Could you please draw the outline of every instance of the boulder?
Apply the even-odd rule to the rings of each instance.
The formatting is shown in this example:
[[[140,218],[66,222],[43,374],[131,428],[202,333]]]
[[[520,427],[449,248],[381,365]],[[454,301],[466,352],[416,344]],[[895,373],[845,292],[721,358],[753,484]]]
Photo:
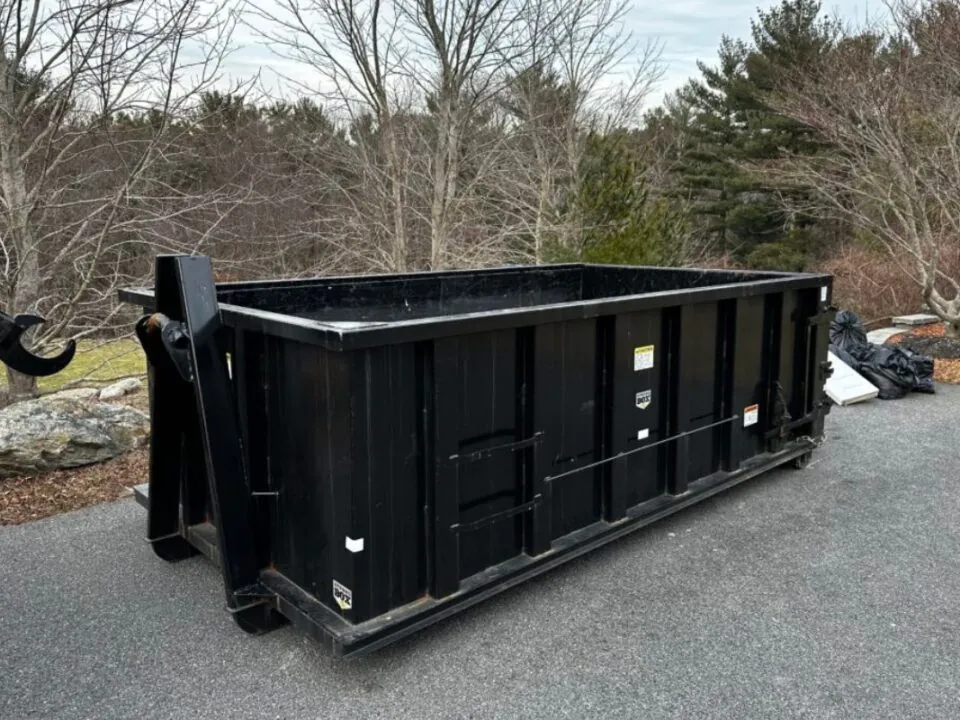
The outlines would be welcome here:
[[[128,378],[112,384],[102,389],[99,393],[99,400],[110,400],[119,398],[131,393],[139,390],[142,386],[142,382],[136,378]]]
[[[101,462],[145,445],[149,438],[149,415],[124,405],[96,402],[95,395],[85,396],[73,390],[12,404],[0,411],[0,477],[16,476],[50,470],[75,467]]]
[[[44,397],[48,399],[54,399],[61,400],[66,399],[84,401],[88,401],[96,399],[100,391],[96,388],[88,387],[90,388],[77,388],[68,390],[64,390]]]

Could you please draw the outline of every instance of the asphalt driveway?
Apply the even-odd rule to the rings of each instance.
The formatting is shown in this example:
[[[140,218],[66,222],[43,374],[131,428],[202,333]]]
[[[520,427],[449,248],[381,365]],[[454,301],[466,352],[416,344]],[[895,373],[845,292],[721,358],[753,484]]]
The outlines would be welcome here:
[[[129,719],[564,718],[897,718],[958,718],[960,710],[960,388],[941,387],[938,394],[834,409],[828,420],[829,440],[806,471],[782,470],[742,485],[366,658],[340,663],[290,627],[259,638],[243,635],[224,611],[218,571],[200,557],[172,566],[159,561],[142,539],[146,514],[131,499],[23,526],[0,529],[0,718]]]

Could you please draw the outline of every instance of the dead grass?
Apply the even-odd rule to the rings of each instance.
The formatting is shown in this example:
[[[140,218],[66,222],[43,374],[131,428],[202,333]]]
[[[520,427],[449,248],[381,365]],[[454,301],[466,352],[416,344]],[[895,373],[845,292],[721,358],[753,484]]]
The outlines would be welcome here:
[[[38,387],[41,393],[47,393],[71,387],[100,387],[125,377],[142,377],[146,375],[146,360],[140,344],[131,338],[108,342],[98,342],[86,341],[80,342],[74,359],[63,371],[58,374],[38,379]],[[7,384],[6,372],[0,372],[0,388],[5,388]],[[46,354],[59,352],[58,348]]]

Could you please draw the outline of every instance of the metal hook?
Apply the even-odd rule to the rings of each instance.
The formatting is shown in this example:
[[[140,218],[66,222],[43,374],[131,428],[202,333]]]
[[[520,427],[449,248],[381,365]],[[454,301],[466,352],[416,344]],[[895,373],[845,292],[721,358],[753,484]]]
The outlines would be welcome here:
[[[12,317],[0,311],[0,360],[14,370],[28,376],[42,377],[55,374],[63,370],[73,359],[76,349],[76,342],[71,339],[64,350],[59,355],[52,357],[44,357],[33,354],[24,348],[21,343],[22,334],[28,329],[44,322],[43,318],[35,315],[23,314]]]

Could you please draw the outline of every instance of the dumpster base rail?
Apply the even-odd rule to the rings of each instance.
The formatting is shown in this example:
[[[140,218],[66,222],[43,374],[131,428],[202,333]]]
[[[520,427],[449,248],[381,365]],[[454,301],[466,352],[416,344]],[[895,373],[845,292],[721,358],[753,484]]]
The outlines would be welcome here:
[[[744,482],[766,473],[774,468],[790,464],[799,469],[805,467],[812,452],[820,443],[810,438],[796,441],[780,452],[756,456],[736,472],[719,472],[691,483],[684,494],[675,496],[666,494],[629,509],[625,518],[613,523],[600,521],[555,540],[550,550],[539,556],[520,555],[462,581],[459,592],[442,600],[427,596],[378,618],[354,625],[345,620],[280,573],[266,568],[260,572],[259,605],[265,605],[340,657],[357,657],[381,648],[565,563]],[[219,567],[220,561],[216,530],[209,522],[188,526],[182,535],[193,548]],[[148,511],[150,504],[148,484],[134,487],[135,500]],[[257,623],[247,631],[263,631],[262,624]]]

